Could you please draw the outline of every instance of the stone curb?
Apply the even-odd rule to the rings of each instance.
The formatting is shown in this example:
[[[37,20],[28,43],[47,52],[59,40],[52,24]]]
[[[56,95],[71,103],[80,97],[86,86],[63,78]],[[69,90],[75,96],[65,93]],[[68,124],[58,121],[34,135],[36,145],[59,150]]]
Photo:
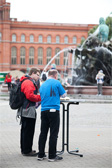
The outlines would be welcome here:
[[[80,97],[82,98],[76,97],[73,98],[76,99],[82,100],[80,99],[85,100],[80,103],[112,103],[112,99],[107,99],[109,100],[103,99],[99,99],[101,98],[97,99],[85,98]],[[0,100],[4,100],[9,101],[9,97],[7,96],[0,96]]]

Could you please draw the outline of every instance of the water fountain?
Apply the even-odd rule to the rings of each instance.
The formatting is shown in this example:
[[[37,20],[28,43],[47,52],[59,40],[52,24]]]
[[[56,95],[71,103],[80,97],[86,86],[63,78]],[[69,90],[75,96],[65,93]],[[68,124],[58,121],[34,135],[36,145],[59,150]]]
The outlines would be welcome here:
[[[63,83],[62,83],[70,95],[71,94],[97,94],[97,86],[95,78],[97,73],[99,70],[103,70],[103,71],[105,75],[103,90],[103,94],[106,95],[112,95],[112,92],[109,90],[112,89],[112,40],[108,41],[107,40],[108,30],[107,25],[103,26],[103,28],[106,26],[106,33],[102,35],[100,31],[101,27],[101,24],[96,31],[85,40],[81,47],[73,47],[65,48],[55,55],[45,67],[44,70],[48,69],[47,68],[57,56],[64,52],[68,52],[67,53],[66,61],[70,55],[72,58],[72,61],[68,64],[70,65],[65,64],[65,68],[63,80]],[[104,20],[100,17],[100,22],[104,24]]]

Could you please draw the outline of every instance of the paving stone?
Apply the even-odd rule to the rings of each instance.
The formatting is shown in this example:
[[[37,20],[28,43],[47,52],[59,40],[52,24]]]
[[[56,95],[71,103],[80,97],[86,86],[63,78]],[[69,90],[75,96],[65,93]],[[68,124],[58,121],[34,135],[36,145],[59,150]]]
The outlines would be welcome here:
[[[0,168],[56,168],[54,167],[63,168],[112,168],[112,104],[108,103],[81,103],[78,105],[70,105],[69,136],[69,150],[71,151],[79,149],[79,153],[83,153],[83,157],[78,156],[69,154],[66,150],[66,145],[65,150],[63,154],[62,153],[63,160],[58,162],[54,162],[52,163],[47,161],[47,158],[43,161],[38,161],[36,157],[25,157],[21,155],[20,150],[20,127],[19,122],[16,121],[16,111],[10,109],[8,101],[0,100]],[[36,113],[38,113],[37,118],[35,132],[33,148],[38,151],[38,140],[40,129],[40,106]],[[61,107],[60,114],[61,121],[60,125],[60,129],[57,148],[60,150],[62,149],[62,109]],[[48,154],[48,141],[47,139],[46,148],[46,154]]]

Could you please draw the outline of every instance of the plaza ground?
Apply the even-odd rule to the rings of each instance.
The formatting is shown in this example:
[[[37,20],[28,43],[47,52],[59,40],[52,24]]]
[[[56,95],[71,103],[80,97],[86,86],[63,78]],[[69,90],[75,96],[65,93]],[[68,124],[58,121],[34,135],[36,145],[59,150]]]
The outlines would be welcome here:
[[[65,149],[64,154],[62,154],[63,160],[61,161],[51,163],[46,159],[43,161],[38,161],[36,157],[26,157],[21,155],[20,150],[20,128],[19,121],[20,120],[16,121],[16,111],[10,109],[8,100],[0,100],[0,168],[56,168],[54,167],[63,168],[112,168],[112,104],[107,102],[107,103],[100,102],[90,103],[85,102],[78,105],[70,105],[70,119],[69,123],[70,127],[69,144],[69,149],[72,151],[79,148],[79,153],[83,154],[83,158],[78,156],[69,154],[66,150],[66,146]],[[37,118],[35,132],[34,142],[33,149],[36,149],[38,152],[38,138],[40,130],[40,107],[37,111]],[[60,131],[58,139],[58,144],[57,149],[60,150],[62,149],[62,121],[60,124]],[[46,149],[46,154],[48,154],[48,142],[47,140]],[[62,107],[60,113],[61,121],[62,119]]]

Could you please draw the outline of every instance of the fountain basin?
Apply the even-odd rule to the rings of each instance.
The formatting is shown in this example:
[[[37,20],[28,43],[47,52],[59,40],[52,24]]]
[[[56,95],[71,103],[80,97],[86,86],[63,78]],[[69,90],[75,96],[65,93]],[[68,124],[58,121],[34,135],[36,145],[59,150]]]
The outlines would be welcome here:
[[[92,95],[96,95],[97,93],[97,86],[64,86],[65,90],[67,90],[67,94],[72,94],[70,95],[75,94],[81,94]],[[102,94],[105,95],[112,95],[112,86],[103,86],[102,89]]]

